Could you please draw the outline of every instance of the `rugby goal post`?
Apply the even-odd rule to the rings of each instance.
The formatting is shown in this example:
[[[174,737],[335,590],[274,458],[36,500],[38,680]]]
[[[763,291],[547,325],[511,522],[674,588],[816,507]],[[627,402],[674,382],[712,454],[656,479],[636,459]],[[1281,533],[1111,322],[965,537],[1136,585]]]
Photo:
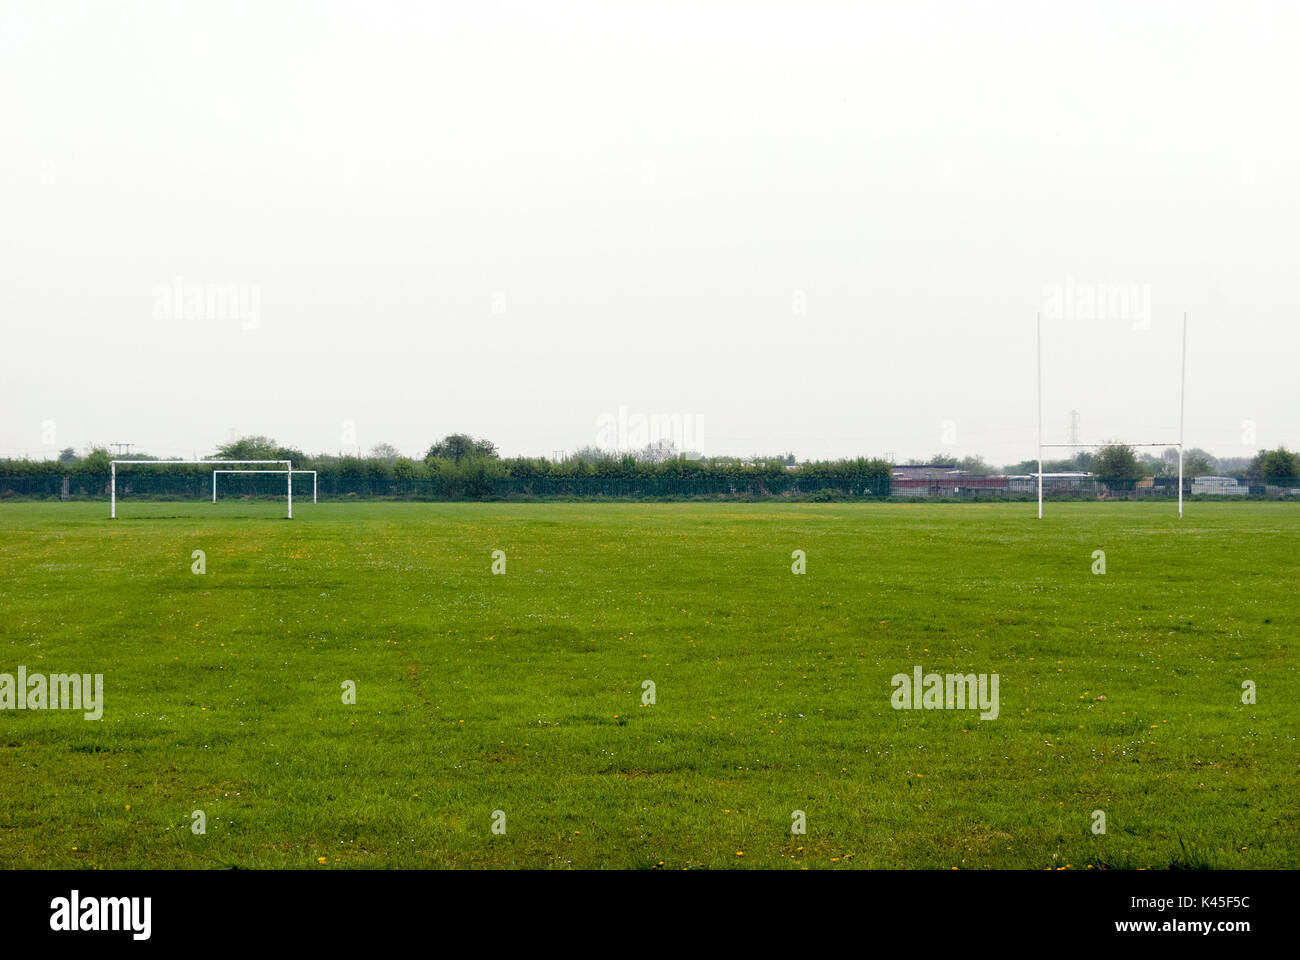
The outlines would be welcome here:
[[[282,472],[286,473],[287,499],[287,518],[292,520],[292,462],[288,460],[253,460],[221,459],[179,460],[110,460],[110,519],[116,519],[116,477],[118,465],[147,465],[158,466],[208,464],[253,465],[273,465],[286,467],[284,471],[267,471],[277,473]]]
[[[1043,443],[1042,395],[1042,326],[1040,313],[1037,319],[1037,384],[1038,428],[1038,466],[1037,479],[1038,519],[1043,519],[1043,449],[1048,448],[1095,448],[1113,445],[1133,447],[1176,447],[1178,451],[1178,517],[1182,519],[1184,511],[1184,440],[1187,324],[1187,314],[1183,316],[1181,358],[1179,432],[1177,442],[1085,443]]]
[[[212,484],[213,496],[212,503],[217,503],[217,475],[241,474],[245,475],[266,474],[274,475],[287,472],[283,470],[220,469],[219,469],[213,471]],[[312,478],[313,490],[313,504],[317,504],[317,470],[300,470],[288,469],[290,479],[294,475],[310,474]]]

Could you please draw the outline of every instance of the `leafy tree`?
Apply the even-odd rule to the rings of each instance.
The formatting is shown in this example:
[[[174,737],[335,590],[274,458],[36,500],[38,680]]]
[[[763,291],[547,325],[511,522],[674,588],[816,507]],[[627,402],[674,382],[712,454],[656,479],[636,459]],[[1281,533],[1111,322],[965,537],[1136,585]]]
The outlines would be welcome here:
[[[1218,463],[1217,458],[1205,455],[1203,451],[1184,452],[1183,471],[1185,477],[1209,476],[1218,474]]]
[[[396,447],[389,443],[384,442],[377,444],[370,449],[370,457],[381,461],[391,466],[401,454]]]
[[[58,462],[65,464],[73,464],[78,460],[74,448],[65,448],[59,453]]]
[[[308,459],[301,450],[279,445],[273,438],[259,435],[249,435],[218,447],[215,457],[219,459],[270,460],[292,460],[296,467]]]
[[[442,481],[449,495],[454,499],[464,497],[479,498],[494,494],[496,481],[505,476],[505,465],[497,458],[482,456],[464,456],[459,462],[446,457],[432,458],[429,463],[430,474]]]
[[[1300,456],[1281,446],[1275,450],[1261,451],[1252,462],[1248,471],[1249,476],[1263,479],[1271,484],[1300,476]]]
[[[110,468],[110,454],[106,447],[93,447],[82,460],[79,466],[87,472],[101,472],[107,474]]]
[[[1163,476],[1176,475],[1177,471],[1176,464],[1171,468],[1164,458],[1148,453],[1142,453],[1137,456],[1142,475]]]
[[[1133,449],[1124,444],[1112,444],[1099,449],[1093,460],[1093,473],[1107,485],[1120,485],[1138,480],[1143,476],[1143,469]]]
[[[614,458],[617,454],[613,451],[605,450],[592,445],[587,445],[576,450],[566,458],[566,461],[575,461],[579,463],[592,464],[600,461]]]
[[[466,434],[451,434],[432,444],[425,456],[426,463],[441,458],[458,464],[464,460],[487,458],[488,459],[498,459],[499,455],[495,444],[485,439],[476,439]]]
[[[1186,477],[1217,475],[1221,468],[1217,457],[1202,449],[1196,447],[1183,450],[1183,470]],[[1163,451],[1161,458],[1162,474],[1168,476],[1176,476],[1178,471],[1178,449],[1168,448]]]

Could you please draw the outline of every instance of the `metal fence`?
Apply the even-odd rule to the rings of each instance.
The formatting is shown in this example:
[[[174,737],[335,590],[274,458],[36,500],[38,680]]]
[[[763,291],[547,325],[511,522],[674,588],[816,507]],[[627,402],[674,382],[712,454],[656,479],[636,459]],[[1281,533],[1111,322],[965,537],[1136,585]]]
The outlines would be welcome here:
[[[1037,478],[985,476],[885,480],[878,476],[823,477],[792,473],[782,476],[703,475],[687,477],[649,477],[547,476],[450,480],[441,477],[399,478],[353,474],[319,474],[320,500],[391,499],[439,501],[541,499],[753,499],[780,498],[823,500],[943,500],[1036,499]],[[68,474],[0,475],[0,499],[108,500],[109,474],[79,472]],[[181,471],[119,472],[116,484],[119,498],[169,500],[212,499],[211,470]],[[1051,477],[1044,480],[1044,496],[1053,499],[1172,499],[1178,496],[1176,477],[1109,485],[1091,477]],[[1236,487],[1198,485],[1190,478],[1184,482],[1184,497],[1211,500],[1241,498],[1300,498],[1300,479],[1242,482]],[[279,498],[286,492],[284,475],[221,477],[218,498]],[[294,497],[310,497],[313,483],[308,475],[293,476]]]
[[[563,498],[567,499],[724,498],[754,499],[778,496],[818,496],[855,498],[888,496],[887,482],[876,476],[833,478],[800,476],[740,477],[720,474],[685,477],[638,477],[560,476],[452,479],[440,477],[402,478],[348,474],[318,474],[319,499],[392,499],[437,500]],[[0,476],[0,499],[106,499],[109,494],[109,474]],[[117,493],[120,499],[212,499],[212,473],[118,472]],[[268,473],[265,478],[250,474],[220,477],[218,498],[249,497],[284,497],[285,477]],[[311,496],[312,482],[309,476],[293,476],[294,497]]]

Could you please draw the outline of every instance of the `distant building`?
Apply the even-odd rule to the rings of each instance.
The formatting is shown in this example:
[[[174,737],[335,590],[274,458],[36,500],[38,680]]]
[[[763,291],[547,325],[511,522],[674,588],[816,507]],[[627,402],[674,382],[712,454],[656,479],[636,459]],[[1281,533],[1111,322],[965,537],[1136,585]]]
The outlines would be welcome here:
[[[1094,479],[1091,473],[1084,472],[1044,472],[1042,476],[1044,493],[1075,493],[1094,490]],[[1017,494],[1028,494],[1036,492],[1038,487],[1038,473],[1022,475],[1014,475],[1006,478],[1009,492]]]
[[[894,465],[892,476],[897,480],[928,480],[947,479],[953,475],[963,473],[957,469],[956,463],[945,463],[941,464],[916,464]]]
[[[1010,478],[1002,475],[974,475],[961,471],[951,471],[937,478],[911,478],[895,476],[892,482],[892,492],[894,496],[947,498],[1004,496],[1010,492]]]
[[[1240,484],[1236,478],[1216,476],[1193,477],[1191,491],[1195,495],[1247,495],[1249,491],[1247,487]]]

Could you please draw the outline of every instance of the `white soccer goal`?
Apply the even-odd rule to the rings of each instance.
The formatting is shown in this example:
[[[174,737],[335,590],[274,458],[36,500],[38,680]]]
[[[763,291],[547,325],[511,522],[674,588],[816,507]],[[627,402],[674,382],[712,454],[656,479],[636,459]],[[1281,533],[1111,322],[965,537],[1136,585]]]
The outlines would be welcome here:
[[[1176,447],[1178,451],[1178,517],[1183,518],[1184,450],[1184,441],[1187,317],[1184,313],[1182,329],[1182,349],[1180,383],[1179,437],[1177,442],[1151,442],[1145,441],[1113,444],[1132,447]],[[1043,449],[1048,448],[1097,448],[1112,445],[1108,443],[1043,443],[1042,412],[1042,326],[1040,313],[1037,323],[1037,370],[1038,428],[1038,470],[1037,474],[1038,518],[1043,519]]]
[[[245,475],[262,474],[276,475],[288,472],[289,476],[310,474],[312,478],[313,492],[313,504],[317,504],[317,470],[260,470],[238,469],[220,469],[213,471],[212,483],[213,497],[212,503],[217,503],[217,476],[222,475],[241,474]]]
[[[233,465],[274,465],[286,467],[284,471],[267,471],[278,473],[282,472],[286,473],[287,501],[287,518],[292,519],[292,462],[288,460],[249,460],[227,459],[205,459],[201,460],[110,460],[110,518],[116,518],[116,481],[118,465],[146,465],[155,466],[204,464]]]

